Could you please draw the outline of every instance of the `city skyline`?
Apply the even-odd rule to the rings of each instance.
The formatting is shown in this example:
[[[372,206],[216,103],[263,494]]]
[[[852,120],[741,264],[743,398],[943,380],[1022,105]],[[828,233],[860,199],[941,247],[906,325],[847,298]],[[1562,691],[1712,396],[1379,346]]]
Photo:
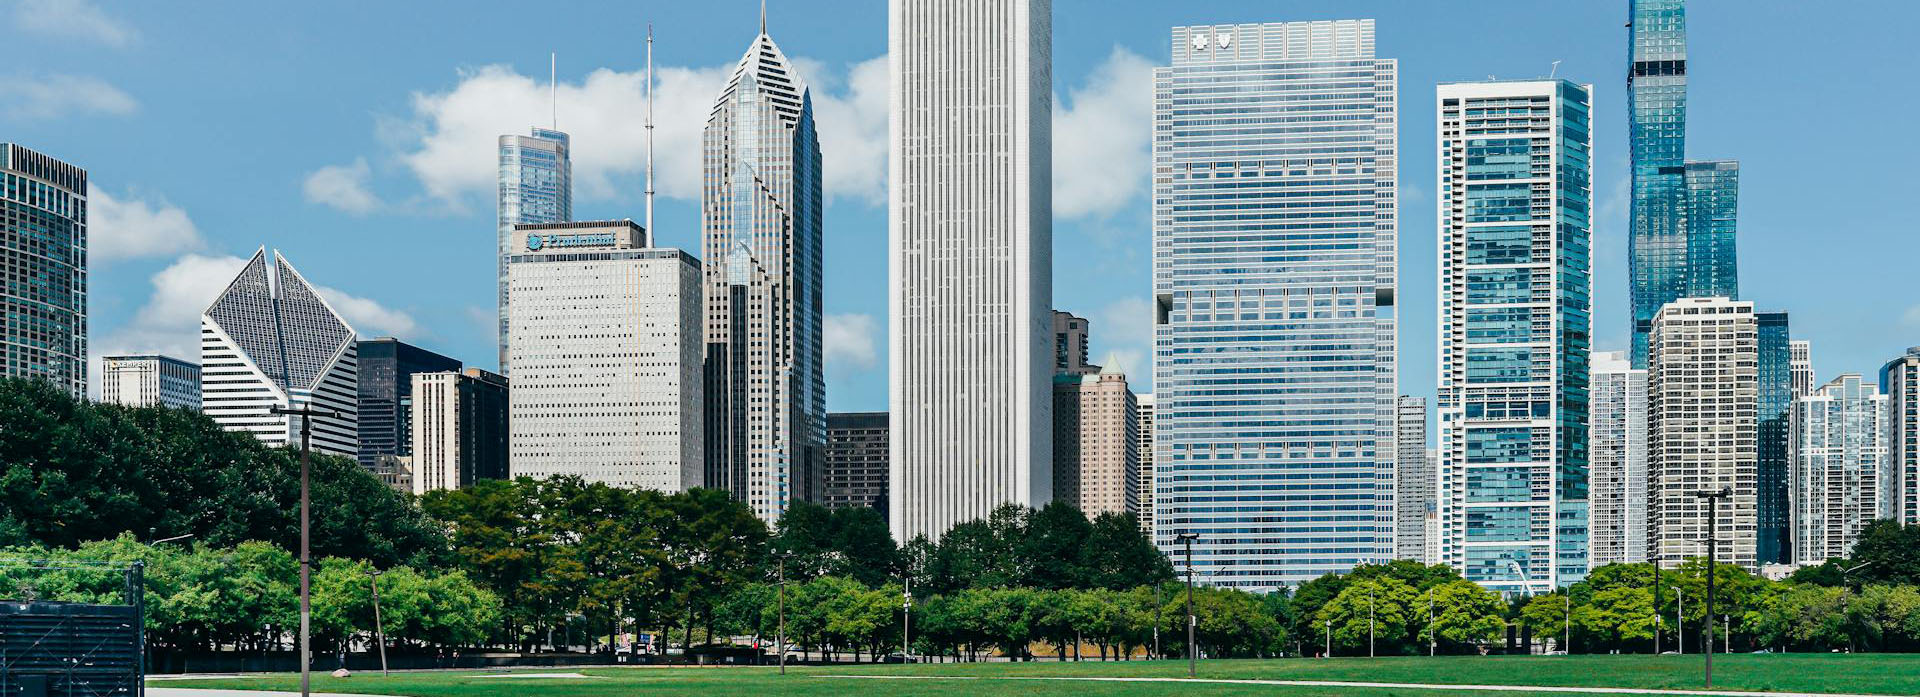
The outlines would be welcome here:
[[[572,134],[581,219],[637,212],[636,170],[607,158],[637,151],[631,142],[610,142],[590,103],[601,94],[588,68],[609,67],[604,79],[632,78],[641,65],[637,41],[607,51],[583,46],[464,48],[443,55],[379,58],[390,72],[310,140],[296,144],[265,136],[241,104],[225,120],[249,146],[245,161],[265,175],[233,184],[244,196],[169,175],[122,153],[140,151],[123,140],[197,113],[154,87],[174,80],[105,60],[185,51],[154,40],[190,30],[138,7],[115,7],[106,18],[134,31],[133,38],[80,50],[55,46],[56,38],[23,31],[22,44],[40,46],[38,70],[99,78],[133,101],[119,110],[42,104],[4,89],[0,121],[12,139],[96,172],[92,333],[95,354],[157,351],[191,356],[193,309],[211,298],[201,279],[229,275],[254,244],[244,219],[271,203],[285,231],[272,240],[307,262],[357,328],[394,335],[481,365],[494,336],[471,310],[484,307],[486,245],[495,169],[482,158],[479,172],[423,174],[458,134],[442,126],[461,101],[527,93],[508,124],[485,135],[484,154],[497,136],[551,123],[545,70],[549,50],[560,51],[559,128]],[[1785,190],[1826,185],[1794,174],[1792,165],[1814,153],[1753,135],[1794,115],[1794,105],[1753,113],[1756,81],[1804,78],[1806,71],[1764,56],[1736,37],[1785,35],[1793,7],[1749,14],[1699,0],[1691,4],[1691,155],[1742,159],[1742,295],[1765,307],[1821,310],[1796,319],[1795,334],[1819,343],[1816,384],[1842,372],[1868,370],[1907,344],[1907,308],[1843,304],[1838,293],[1887,295],[1884,274],[1858,273],[1829,289],[1786,272],[1800,263],[1851,257],[1873,267],[1874,240],[1897,225],[1874,206],[1820,213],[1784,201]],[[1209,11],[1204,19],[1243,21],[1376,17],[1382,46],[1406,61],[1400,94],[1411,101],[1437,80],[1547,72],[1550,57],[1565,57],[1559,74],[1596,83],[1596,349],[1625,349],[1624,236],[1619,208],[1625,151],[1619,6],[1556,8],[1553,12],[1489,5],[1484,13],[1517,27],[1563,27],[1576,38],[1552,43],[1516,34],[1509,43],[1444,52],[1417,37],[1419,27],[1452,20],[1416,6],[1304,4],[1281,11],[1262,7]],[[833,269],[879,263],[884,212],[871,199],[882,171],[834,164],[872,162],[845,133],[823,134],[828,186],[827,292],[830,404],[834,410],[879,409],[884,402],[885,312],[873,298],[884,285]],[[1078,249],[1091,264],[1055,264],[1063,279],[1053,305],[1100,321],[1109,331],[1095,338],[1095,356],[1115,353],[1145,391],[1144,330],[1110,320],[1146,303],[1143,191],[1100,197],[1108,214],[1060,206],[1057,247]],[[1164,51],[1164,27],[1200,20],[1191,12],[1141,5],[1100,23],[1060,22],[1054,31],[1057,110],[1089,129],[1106,129],[1145,109],[1122,90]],[[770,22],[803,66],[820,69],[829,107],[856,118],[839,129],[874,129],[872,104],[885,97],[859,89],[885,50],[880,35],[828,43],[803,3],[772,4]],[[663,111],[671,83],[709,99],[715,84],[692,78],[738,60],[737,45],[687,41],[685,31],[663,32],[659,57]],[[1417,396],[1431,391],[1431,296],[1403,291],[1401,390]],[[696,232],[685,177],[673,175],[673,149],[662,144],[661,243],[692,250]],[[697,22],[671,8],[601,12],[643,27],[751,28],[758,6],[743,2]],[[1423,196],[1428,116],[1413,110],[1402,116],[1402,187],[1408,197]],[[1420,215],[1402,222],[1402,288],[1428,288],[1432,235]],[[1818,229],[1855,231],[1809,249],[1795,249],[1793,233],[1818,217]],[[1086,177],[1063,165],[1055,195],[1084,198]],[[425,135],[381,142],[376,122],[425,130]],[[400,263],[428,248],[452,261],[414,270]],[[230,144],[210,144],[209,162],[233,163]],[[1062,2],[1056,15],[1086,17],[1089,5]],[[181,59],[193,64],[225,49],[202,46]],[[1124,163],[1144,180],[1144,149]],[[1912,9],[1892,4],[1859,10],[1899,15]],[[394,26],[419,26],[427,17],[402,13]],[[73,127],[36,114],[58,107]],[[662,141],[676,128],[667,109],[662,114]],[[1087,152],[1064,138],[1056,145],[1064,154]],[[1794,84],[1817,95],[1828,87],[1799,79]],[[355,57],[342,68],[363,70],[374,59]],[[260,82],[243,76],[226,81],[238,89]],[[590,136],[602,153],[585,163]],[[1144,118],[1135,115],[1133,129],[1144,143]],[[884,19],[853,18],[878,31]],[[314,22],[317,36],[331,31],[328,21]],[[241,12],[229,22],[258,21]]]

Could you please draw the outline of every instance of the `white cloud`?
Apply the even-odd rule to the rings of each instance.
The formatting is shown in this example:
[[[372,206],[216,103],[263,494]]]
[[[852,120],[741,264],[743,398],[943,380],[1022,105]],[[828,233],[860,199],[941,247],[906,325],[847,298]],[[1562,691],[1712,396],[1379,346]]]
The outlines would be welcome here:
[[[878,333],[877,323],[871,315],[851,313],[847,314],[830,314],[825,317],[823,338],[825,358],[829,363],[842,363],[870,369],[877,363],[878,357],[875,338]]]
[[[416,340],[422,337],[421,325],[408,313],[385,306],[374,300],[352,295],[340,290],[315,284],[315,289],[334,310],[338,312],[360,337],[391,336]]]
[[[414,93],[410,117],[382,120],[376,127],[381,140],[401,150],[399,158],[432,197],[458,206],[467,195],[495,190],[497,171],[495,152],[499,135],[527,133],[530,126],[553,123],[550,89],[545,80],[519,74],[507,65],[492,65],[462,72],[458,83],[447,91]],[[601,68],[581,80],[558,85],[558,127],[570,135],[576,196],[636,199],[644,187],[645,149],[645,81],[643,71],[625,72]],[[844,81],[839,74],[810,76],[823,153],[826,195],[852,196],[876,203],[884,199],[886,146],[887,66],[884,56],[852,65]],[[713,103],[731,71],[731,65],[696,68],[660,67],[655,68],[656,188],[661,196],[697,200],[701,178],[701,133]],[[809,70],[821,68],[817,61],[795,61]],[[843,85],[845,89],[829,90],[818,85]]]
[[[1148,183],[1150,156],[1148,150],[1152,124],[1152,62],[1117,45],[1084,85],[1070,91],[1066,99],[1057,99],[1052,122],[1053,212],[1057,218],[1102,217],[1144,194]]]
[[[1145,297],[1124,297],[1117,299],[1100,309],[1093,318],[1091,332],[1093,341],[1105,347],[1100,364],[1104,366],[1111,365],[1126,373],[1136,387],[1151,385],[1151,365],[1146,357],[1151,355],[1153,343],[1153,305]]]
[[[134,98],[103,80],[94,77],[55,74],[38,77],[22,75],[0,76],[0,113],[13,120],[46,120],[93,114],[126,115],[138,110],[138,104]]]
[[[87,0],[15,0],[13,14],[15,24],[25,30],[53,37],[81,39],[116,47],[125,46],[138,36],[133,29],[106,14]]]
[[[1901,324],[1911,327],[1920,327],[1920,305],[1915,305],[1910,307],[1902,314]]]
[[[204,243],[196,226],[185,211],[162,200],[148,200],[137,198],[122,200],[111,195],[103,189],[89,186],[89,262],[94,263],[109,263],[124,259],[173,255],[201,248]]]
[[[362,156],[349,165],[333,165],[322,167],[310,174],[304,182],[303,189],[306,199],[310,202],[325,205],[350,214],[363,215],[378,208],[382,203],[367,187],[370,171],[367,161]]]

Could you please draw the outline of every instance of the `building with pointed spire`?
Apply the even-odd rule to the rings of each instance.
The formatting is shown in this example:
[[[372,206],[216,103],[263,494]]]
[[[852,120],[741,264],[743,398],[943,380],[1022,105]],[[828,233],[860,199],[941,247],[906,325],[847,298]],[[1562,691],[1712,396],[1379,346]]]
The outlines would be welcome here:
[[[358,395],[357,343],[354,330],[277,251],[269,262],[266,248],[262,246],[201,316],[202,410],[225,430],[249,433],[270,446],[299,445],[300,419],[272,412],[276,408],[309,408],[336,413],[340,418],[315,417],[311,426],[311,448],[315,452],[354,457],[358,449],[357,411]]]
[[[761,27],[715,102],[703,132],[703,177],[702,205],[706,393],[706,485],[729,490],[769,524],[776,522],[792,500],[820,500],[827,433],[823,351],[821,158],[808,87],[765,29],[764,7]]]
[[[1124,373],[1112,366],[1084,365],[1093,372],[1061,372],[1054,377],[1054,500],[1076,507],[1089,517],[1107,513],[1138,513],[1140,500],[1139,407]]]

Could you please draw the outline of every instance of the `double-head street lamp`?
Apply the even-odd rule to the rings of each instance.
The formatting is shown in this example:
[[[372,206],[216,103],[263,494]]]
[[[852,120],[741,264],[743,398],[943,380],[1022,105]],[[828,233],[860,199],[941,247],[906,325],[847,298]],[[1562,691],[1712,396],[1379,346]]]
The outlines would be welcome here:
[[[1696,492],[1694,496],[1705,500],[1707,504],[1708,525],[1707,550],[1707,577],[1705,619],[1704,625],[1705,687],[1712,689],[1712,625],[1711,618],[1714,613],[1715,591],[1717,535],[1717,505],[1720,499],[1731,498],[1731,489],[1724,488],[1713,492]]]
[[[275,405],[268,409],[273,414],[300,417],[300,555],[299,559],[300,577],[300,681],[302,697],[310,695],[310,673],[311,661],[310,632],[311,610],[310,581],[311,570],[310,545],[310,427],[312,418],[319,417],[344,420],[345,416],[337,412],[306,407],[292,408]]]

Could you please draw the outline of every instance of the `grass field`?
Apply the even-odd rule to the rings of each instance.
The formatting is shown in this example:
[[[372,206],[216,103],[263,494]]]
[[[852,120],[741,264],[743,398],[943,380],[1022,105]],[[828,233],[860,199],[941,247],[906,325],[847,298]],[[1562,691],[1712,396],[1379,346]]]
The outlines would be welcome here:
[[[942,664],[789,668],[785,677],[768,668],[589,668],[578,671],[594,677],[583,679],[488,678],[479,672],[396,673],[390,679],[367,673],[342,680],[316,674],[314,691],[434,697],[502,697],[531,694],[561,697],[598,697],[618,695],[818,695],[822,696],[1019,694],[1023,697],[1131,695],[1268,695],[1280,697],[1494,696],[1517,697],[1547,693],[1209,683],[1117,682],[1031,679],[1096,677],[1185,678],[1184,661],[1128,662]],[[1691,656],[1423,657],[1201,661],[1198,673],[1201,679],[1311,680],[1367,682],[1679,689],[1701,688],[1701,658]],[[1920,694],[1920,655],[1733,655],[1715,656],[1715,687],[1726,690],[1908,695]],[[237,679],[166,681],[166,687],[215,687],[239,689],[297,689],[297,676],[275,675]],[[942,676],[940,680],[852,679],[848,675],[901,676]],[[575,669],[523,669],[517,672],[570,672]]]

